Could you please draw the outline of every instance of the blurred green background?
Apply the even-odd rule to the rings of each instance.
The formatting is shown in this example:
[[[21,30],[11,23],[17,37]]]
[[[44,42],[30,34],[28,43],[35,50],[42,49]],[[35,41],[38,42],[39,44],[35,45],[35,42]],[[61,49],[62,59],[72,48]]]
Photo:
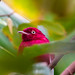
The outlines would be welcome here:
[[[75,27],[74,28],[75,24],[74,26],[75,22],[74,24],[75,16],[75,0],[10,0],[12,1],[8,0],[4,0],[8,5],[14,9],[14,11],[25,17],[31,21],[42,20],[48,21],[51,22],[62,25],[64,28],[66,32],[67,33],[68,33],[74,29]]]

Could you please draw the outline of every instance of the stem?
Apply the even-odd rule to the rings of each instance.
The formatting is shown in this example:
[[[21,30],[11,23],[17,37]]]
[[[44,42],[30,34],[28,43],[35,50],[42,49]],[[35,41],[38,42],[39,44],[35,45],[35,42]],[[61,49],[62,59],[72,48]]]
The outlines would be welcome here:
[[[49,66],[52,70],[55,66],[56,66],[59,61],[64,55],[65,54],[61,54],[57,56],[56,56]]]
[[[1,10],[0,16],[2,17],[9,16],[12,20],[14,24],[12,25],[18,26],[19,24],[26,23],[30,23],[30,20],[26,19],[13,11],[7,4],[2,1],[0,3],[0,12]]]

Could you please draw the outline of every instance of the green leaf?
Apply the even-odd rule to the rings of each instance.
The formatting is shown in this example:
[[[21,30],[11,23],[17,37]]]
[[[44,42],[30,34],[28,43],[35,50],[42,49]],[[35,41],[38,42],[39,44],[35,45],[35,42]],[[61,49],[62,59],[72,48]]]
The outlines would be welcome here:
[[[4,48],[6,50],[3,50],[8,52],[6,53],[10,53],[14,55],[15,53],[16,55],[16,51],[6,36],[1,32],[0,33],[0,46]]]
[[[55,53],[59,54],[57,53],[63,54],[64,52],[64,54],[68,53],[72,52],[70,53],[74,52],[75,48],[75,42],[67,42],[59,41],[57,42],[52,43],[48,44],[36,45],[35,45],[31,47],[25,48],[24,51],[24,55],[30,55],[31,57],[29,58],[33,57],[34,58],[36,56],[48,53],[52,53],[57,54]],[[36,50],[35,51],[35,49],[36,49]]]
[[[2,30],[3,33],[8,37],[11,42],[12,40],[12,35],[9,30],[8,26],[5,26]]]
[[[19,46],[21,41],[21,37],[19,33],[18,32],[17,28],[14,26],[13,26],[12,30],[13,28],[13,33],[11,34],[9,30],[9,28],[10,27],[6,26],[3,28],[3,32],[8,38],[15,48],[18,49]]]
[[[12,41],[15,48],[18,49],[19,46],[21,41],[22,41],[21,35],[19,34],[17,28],[15,27],[13,27],[13,32]]]
[[[39,25],[34,25],[31,23],[22,23],[24,24],[20,24],[18,27],[18,31],[21,31],[26,28],[31,27],[37,27]]]
[[[8,57],[7,52],[4,56],[3,54],[1,58],[0,56],[0,74],[3,75],[7,75],[14,72],[24,74],[28,75],[26,74],[30,71],[32,71],[32,66],[33,62],[30,60],[29,60],[25,57],[19,56],[15,57],[11,57],[10,54]],[[3,53],[4,53],[4,52],[3,51]]]

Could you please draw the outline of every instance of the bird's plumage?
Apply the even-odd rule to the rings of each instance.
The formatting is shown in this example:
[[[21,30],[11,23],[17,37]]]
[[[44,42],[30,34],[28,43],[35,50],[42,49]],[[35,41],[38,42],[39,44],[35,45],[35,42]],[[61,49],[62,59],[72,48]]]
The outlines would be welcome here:
[[[30,27],[25,29],[22,31],[20,31],[18,32],[22,34],[22,41],[19,47],[19,53],[22,53],[25,46],[26,47],[31,46],[35,44],[40,44],[51,43],[49,41],[41,31],[36,28]],[[53,60],[55,56],[53,55],[55,54],[43,54],[45,55],[41,55],[37,57],[36,58],[37,62],[47,62],[47,64],[50,64],[50,57],[52,61]]]

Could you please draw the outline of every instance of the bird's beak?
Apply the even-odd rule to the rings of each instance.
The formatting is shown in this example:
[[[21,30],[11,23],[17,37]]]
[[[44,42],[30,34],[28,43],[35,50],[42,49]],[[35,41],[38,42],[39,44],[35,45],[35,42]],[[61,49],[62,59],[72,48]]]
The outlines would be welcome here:
[[[29,35],[29,33],[22,31],[18,31],[18,33],[25,34]]]

